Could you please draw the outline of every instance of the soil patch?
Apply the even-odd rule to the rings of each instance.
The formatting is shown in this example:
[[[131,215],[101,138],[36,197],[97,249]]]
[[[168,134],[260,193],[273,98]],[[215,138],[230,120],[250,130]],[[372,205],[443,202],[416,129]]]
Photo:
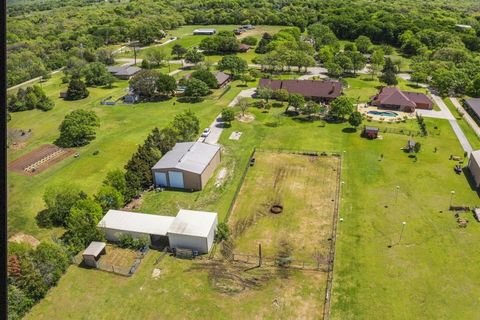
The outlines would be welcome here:
[[[251,122],[255,119],[254,115],[250,114],[246,114],[243,116],[242,114],[238,114],[236,117],[236,118],[238,121],[246,123]]]
[[[48,145],[43,145],[39,148],[32,151],[11,162],[8,166],[9,170],[15,171],[29,175],[35,175],[53,165],[72,155],[75,151],[72,149],[64,149],[54,145],[46,144]]]
[[[30,245],[34,248],[40,244],[40,241],[34,237],[30,235],[22,233],[18,233],[9,238],[8,242],[21,243],[26,243]]]

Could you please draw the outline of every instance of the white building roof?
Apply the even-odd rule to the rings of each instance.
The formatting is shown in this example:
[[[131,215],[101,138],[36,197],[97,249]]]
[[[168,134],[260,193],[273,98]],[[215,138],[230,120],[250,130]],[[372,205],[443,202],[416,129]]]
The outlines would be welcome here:
[[[194,33],[201,32],[216,32],[216,29],[196,29],[195,28]]]
[[[90,244],[83,253],[83,255],[92,255],[96,257],[98,256],[105,247],[107,243],[94,241],[90,243]]]
[[[173,168],[200,174],[203,172],[220,148],[219,146],[198,142],[184,142],[175,144],[172,150],[168,152],[156,163],[152,169],[173,169]]]
[[[175,217],[141,213],[113,210],[109,210],[107,213],[98,224],[98,227],[106,229],[112,229],[122,231],[126,231],[165,236],[170,226],[175,219]]]
[[[180,210],[175,218],[175,219],[168,229],[168,233],[184,235],[196,236],[201,237],[207,237],[212,227],[215,223],[217,219],[217,213],[214,212],[196,211],[181,209]]]

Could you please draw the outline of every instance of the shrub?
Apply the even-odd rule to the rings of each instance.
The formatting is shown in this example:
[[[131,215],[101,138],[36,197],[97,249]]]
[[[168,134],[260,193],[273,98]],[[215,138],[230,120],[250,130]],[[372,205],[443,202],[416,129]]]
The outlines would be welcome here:
[[[218,223],[215,235],[215,241],[218,243],[224,240],[228,240],[228,239],[230,235],[230,231],[228,225],[224,222]]]
[[[147,245],[148,242],[146,238],[144,237],[137,238],[133,238],[130,234],[122,234],[119,238],[119,246],[122,248],[126,248],[134,250],[139,250]]]

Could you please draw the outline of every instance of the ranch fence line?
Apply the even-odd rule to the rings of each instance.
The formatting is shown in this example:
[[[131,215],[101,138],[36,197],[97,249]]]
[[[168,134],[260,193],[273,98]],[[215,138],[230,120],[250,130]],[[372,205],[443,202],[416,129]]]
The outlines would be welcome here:
[[[282,267],[294,269],[311,270],[313,271],[328,272],[328,261],[325,259],[292,259],[288,261],[288,263],[281,265],[279,263],[279,257],[275,257],[261,256],[261,266]],[[256,266],[260,266],[260,256],[258,255],[238,253],[232,253],[231,261],[236,262],[241,262],[247,264],[251,264]]]
[[[339,157],[337,172],[336,197],[334,208],[332,228],[331,242],[330,247],[328,258],[328,270],[326,290],[324,307],[323,312],[323,320],[329,320],[330,310],[331,294],[333,283],[333,276],[336,245],[336,240],[338,220],[339,208],[341,196],[341,179],[342,161],[342,157]]]

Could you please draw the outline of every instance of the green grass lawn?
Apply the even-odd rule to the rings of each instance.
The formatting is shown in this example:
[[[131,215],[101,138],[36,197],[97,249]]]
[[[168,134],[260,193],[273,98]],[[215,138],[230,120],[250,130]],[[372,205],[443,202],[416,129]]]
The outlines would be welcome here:
[[[12,119],[8,124],[8,128],[32,129],[32,135],[27,142],[26,147],[21,150],[8,152],[8,162],[47,143],[53,143],[58,136],[58,127],[66,114],[80,108],[95,111],[100,119],[101,125],[97,132],[97,138],[85,147],[75,149],[81,154],[79,158],[69,158],[51,167],[35,176],[27,176],[13,172],[8,172],[9,212],[8,230],[10,234],[20,231],[31,234],[42,239],[48,239],[53,230],[38,228],[34,219],[37,213],[44,208],[42,197],[45,188],[49,185],[67,181],[76,183],[88,193],[93,194],[100,185],[108,171],[114,169],[122,169],[137,147],[154,127],[162,127],[172,120],[175,114],[190,109],[199,117],[201,127],[207,127],[222,108],[244,87],[237,87],[238,82],[234,82],[231,89],[218,100],[223,89],[216,90],[212,96],[200,103],[193,104],[176,102],[176,99],[155,103],[146,103],[131,105],[101,106],[99,103],[104,97],[122,95],[127,85],[126,81],[117,82],[114,89],[91,88],[89,98],[78,101],[64,101],[58,98],[59,92],[66,89],[66,84],[61,84],[60,75],[56,75],[43,85],[47,95],[54,98],[56,105],[53,110],[46,112],[35,110],[16,113],[12,113]],[[99,151],[99,155],[92,155],[95,150]]]
[[[447,159],[452,154],[462,155],[463,151],[447,120],[425,118],[430,136],[414,138],[423,145],[416,162],[401,150],[409,138],[405,135],[385,133],[382,140],[367,140],[348,130],[349,124],[323,124],[282,116],[283,108],[273,108],[266,112],[250,108],[255,120],[249,123],[234,121],[231,127],[224,130],[219,142],[223,145],[222,163],[203,191],[194,193],[172,192],[146,193],[139,211],[156,214],[174,214],[180,207],[218,211],[220,222],[225,218],[253,148],[340,151],[343,155],[341,207],[340,216],[344,219],[338,229],[331,319],[473,319],[477,317],[476,297],[480,296],[480,276],[477,245],[480,240],[480,226],[470,214],[463,214],[470,222],[466,229],[459,229],[452,213],[447,211],[451,190],[456,190],[453,204],[466,205],[479,204],[478,194],[469,184],[465,176],[453,173],[454,162]],[[260,289],[249,289],[236,294],[225,294],[217,290],[207,270],[197,270],[201,263],[166,258],[157,266],[153,265],[159,253],[150,251],[134,276],[127,278],[108,273],[71,266],[57,287],[50,290],[46,298],[33,308],[27,319],[75,318],[207,318],[212,319],[235,318],[321,318],[324,274],[295,272],[286,280],[275,277],[263,283]],[[81,157],[67,159],[32,177],[8,172],[9,211],[8,232],[23,231],[44,240],[63,230],[40,229],[33,218],[44,207],[42,197],[45,187],[54,183],[75,182],[91,195],[96,191],[109,170],[123,167],[134,151],[154,126],[165,126],[177,112],[192,109],[200,119],[202,128],[208,126],[219,112],[243,89],[236,81],[222,97],[220,90],[201,103],[191,104],[169,101],[128,106],[101,106],[98,101],[108,96],[120,95],[127,86],[127,81],[118,82],[113,89],[94,88],[87,99],[70,103],[57,98],[66,85],[60,83],[60,74],[43,84],[48,95],[55,97],[56,107],[49,112],[29,111],[13,114],[9,128],[33,129],[26,148],[7,154],[10,161],[46,143],[52,143],[58,135],[58,126],[68,112],[80,108],[96,111],[102,121],[95,140],[87,146],[77,149]],[[351,84],[346,94],[353,97],[367,97],[376,92],[375,84],[361,77],[346,80]],[[419,129],[414,119],[405,123],[381,124],[388,127]],[[215,187],[216,176],[224,167],[229,173],[221,186]],[[244,132],[238,142],[227,139],[234,130]],[[150,278],[153,268],[160,268],[163,272],[158,280]],[[402,220],[407,222],[402,241],[398,245]],[[400,191],[395,202],[395,188],[398,184]],[[315,314],[303,313],[315,306]]]

